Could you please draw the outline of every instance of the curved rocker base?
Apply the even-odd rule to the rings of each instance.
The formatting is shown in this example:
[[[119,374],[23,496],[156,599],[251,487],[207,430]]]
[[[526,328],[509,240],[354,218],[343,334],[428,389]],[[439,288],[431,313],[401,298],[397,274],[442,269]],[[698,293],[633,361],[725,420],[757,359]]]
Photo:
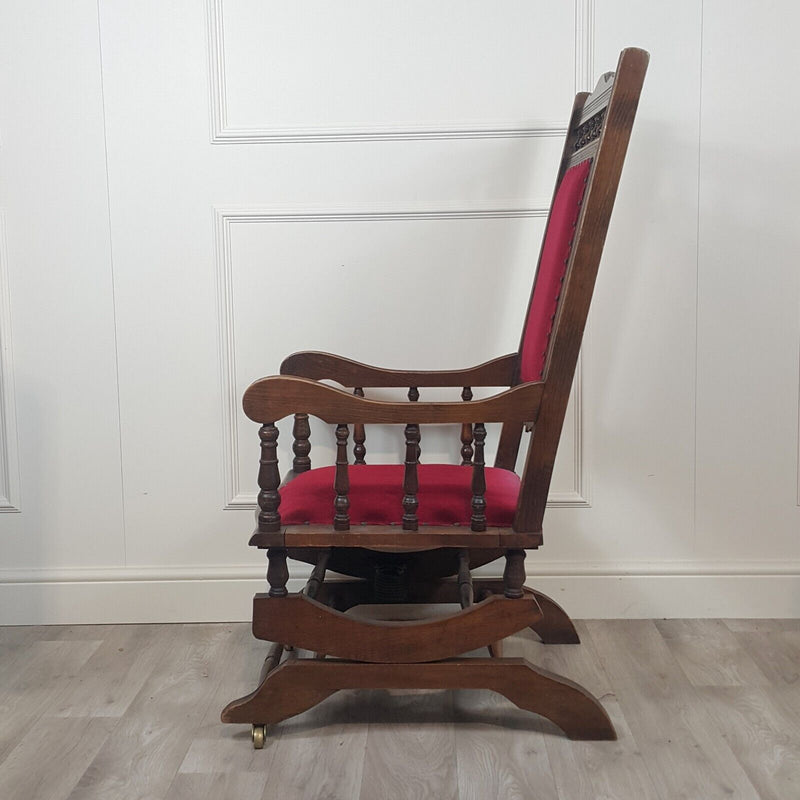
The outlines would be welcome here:
[[[543,615],[529,625],[545,644],[580,644],[580,639],[570,618],[560,605],[547,595],[525,586],[525,596],[535,598]],[[365,581],[329,581],[322,585],[316,599],[342,612],[357,605],[376,602],[369,583]],[[413,587],[407,602],[416,603],[459,603],[458,584],[452,580],[439,580],[419,584]],[[479,597],[488,594],[503,594],[503,580],[474,578],[473,583],[475,595]]]
[[[543,716],[560,728],[572,740],[614,740],[616,734],[608,715],[598,700],[576,683],[535,666],[523,658],[493,659],[468,658],[420,664],[370,664],[348,661],[304,659],[292,659],[270,672],[253,693],[229,704],[222,712],[221,721],[231,723],[274,724],[307,710],[337,691],[344,689],[483,689],[499,692],[520,708]]]
[[[537,633],[544,644],[579,644],[580,640],[572,621],[563,608],[550,597],[536,590],[523,587],[526,596],[529,591],[536,599],[542,611],[542,617],[529,627]]]
[[[404,663],[437,661],[491,644],[536,623],[543,616],[538,603],[532,595],[517,599],[509,599],[497,594],[454,614],[415,621],[372,621],[355,619],[301,594],[279,597],[257,594],[254,599],[253,616],[253,633],[258,638],[290,645],[322,654],[371,663]]]
[[[543,644],[579,644],[580,640],[572,620],[560,605],[548,596],[537,590],[523,585],[525,597],[534,597],[542,612],[542,616],[529,626],[540,638]],[[479,596],[484,593],[502,594],[504,589],[502,580],[482,579],[473,579],[474,592]]]

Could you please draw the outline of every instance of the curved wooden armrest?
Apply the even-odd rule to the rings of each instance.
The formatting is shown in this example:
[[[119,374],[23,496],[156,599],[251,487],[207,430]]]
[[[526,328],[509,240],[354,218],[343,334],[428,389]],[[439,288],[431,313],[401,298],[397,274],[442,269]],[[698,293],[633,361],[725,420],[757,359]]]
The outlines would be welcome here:
[[[272,376],[257,380],[244,392],[243,407],[248,418],[263,424],[274,422],[294,413],[307,413],[333,424],[364,423],[399,424],[424,423],[514,422],[537,419],[544,383],[525,383],[485,399],[468,402],[398,402],[371,400],[352,395],[347,391],[304,378],[289,376]]]
[[[517,359],[517,352],[505,355],[476,366],[458,370],[422,371],[392,370],[368,365],[329,353],[313,351],[305,351],[291,354],[281,363],[280,374],[319,380],[327,379],[336,381],[346,387],[411,387],[500,386],[511,386]]]

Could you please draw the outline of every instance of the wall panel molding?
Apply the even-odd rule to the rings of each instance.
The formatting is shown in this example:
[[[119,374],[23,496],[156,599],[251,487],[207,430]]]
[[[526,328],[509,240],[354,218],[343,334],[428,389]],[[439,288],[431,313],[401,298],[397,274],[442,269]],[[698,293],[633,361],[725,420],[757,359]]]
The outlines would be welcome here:
[[[237,144],[438,139],[513,138],[558,137],[567,134],[563,121],[537,123],[503,120],[485,124],[466,123],[424,123],[405,125],[343,127],[314,126],[285,128],[269,126],[239,127],[229,121],[228,113],[223,0],[207,0],[207,37],[209,57],[209,77],[212,144]],[[575,90],[590,89],[593,76],[594,0],[575,0]]]
[[[573,397],[574,405],[574,425],[575,435],[573,460],[574,466],[574,491],[566,493],[550,493],[548,507],[591,507],[588,473],[584,457],[585,433],[583,413],[584,389],[584,376],[583,365],[586,342],[590,337],[591,316],[587,323],[583,347],[576,366]],[[595,0],[575,0],[575,92],[587,91],[591,92],[594,88],[594,46]]]
[[[588,466],[584,409],[585,380],[583,366],[586,341],[586,336],[584,342],[584,347],[579,354],[573,385],[573,428],[574,432],[573,453],[573,490],[566,492],[549,492],[547,508],[591,508],[590,481]]]
[[[255,510],[257,493],[243,491],[239,472],[239,402],[235,364],[235,336],[233,294],[233,266],[231,252],[231,232],[234,225],[285,223],[376,222],[422,220],[545,218],[549,211],[545,205],[499,208],[428,206],[421,208],[375,208],[366,210],[299,208],[214,208],[215,244],[215,263],[218,291],[218,301],[224,478],[224,510]],[[583,419],[583,380],[580,364],[576,376],[574,411],[575,437],[573,457],[574,461],[574,485],[571,491],[552,494],[548,505],[552,507],[589,507],[588,488],[589,482]]]
[[[581,560],[559,561],[540,558],[535,552],[529,552],[526,562],[529,577],[614,577],[637,576],[679,577],[690,576],[736,576],[741,577],[800,576],[800,559],[743,561],[739,560],[689,560],[611,561]],[[111,582],[190,581],[265,580],[266,559],[264,565],[250,564],[204,565],[20,568],[0,569],[0,585],[27,583],[90,583]],[[311,572],[311,566],[302,562],[291,561],[292,578],[305,583]],[[500,577],[502,561],[473,570],[474,575]]]
[[[12,349],[11,320],[11,304],[9,286],[5,217],[0,208],[0,512],[20,512],[20,499],[19,472]]]
[[[575,0],[575,92],[587,91],[591,92],[594,88],[595,77],[594,56],[594,44],[595,0]]]

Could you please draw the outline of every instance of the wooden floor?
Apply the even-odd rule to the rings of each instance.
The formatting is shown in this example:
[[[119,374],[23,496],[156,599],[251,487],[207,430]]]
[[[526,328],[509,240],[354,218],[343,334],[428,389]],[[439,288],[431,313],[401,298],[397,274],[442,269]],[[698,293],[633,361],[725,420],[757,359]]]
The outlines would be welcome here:
[[[539,798],[543,800],[770,798],[788,800],[800,799],[800,621],[665,620],[580,622],[581,646],[542,646],[531,632],[506,640],[507,655],[524,655],[535,663],[579,681],[602,700],[618,729],[619,742],[568,742],[553,725],[488,692],[341,692],[309,712],[272,728],[264,750],[252,750],[249,727],[219,724],[219,713],[225,702],[254,689],[266,645],[252,639],[247,624],[0,628],[0,797],[4,800],[78,800],[274,798],[433,799]]]

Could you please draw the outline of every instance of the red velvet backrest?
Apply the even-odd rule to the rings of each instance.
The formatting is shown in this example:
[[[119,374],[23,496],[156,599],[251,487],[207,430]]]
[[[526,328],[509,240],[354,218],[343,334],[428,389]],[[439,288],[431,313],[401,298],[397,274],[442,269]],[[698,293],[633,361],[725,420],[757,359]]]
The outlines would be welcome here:
[[[523,334],[520,358],[520,378],[522,382],[543,380],[549,341],[583,199],[590,172],[591,160],[586,160],[567,170],[558,188],[550,212],[533,293]]]
[[[536,380],[541,376],[546,384],[538,407],[532,411],[533,434],[527,454],[513,527],[517,532],[541,532],[552,476],[596,278],[649,58],[648,52],[635,47],[622,50],[615,72],[601,75],[594,92],[576,94],[558,174],[563,177],[557,188],[520,351],[516,380]],[[503,448],[498,450],[496,465],[510,470],[515,468],[522,428],[517,424],[503,427]],[[570,231],[574,219],[578,221],[572,245]],[[582,179],[588,175],[588,183],[582,188]]]

